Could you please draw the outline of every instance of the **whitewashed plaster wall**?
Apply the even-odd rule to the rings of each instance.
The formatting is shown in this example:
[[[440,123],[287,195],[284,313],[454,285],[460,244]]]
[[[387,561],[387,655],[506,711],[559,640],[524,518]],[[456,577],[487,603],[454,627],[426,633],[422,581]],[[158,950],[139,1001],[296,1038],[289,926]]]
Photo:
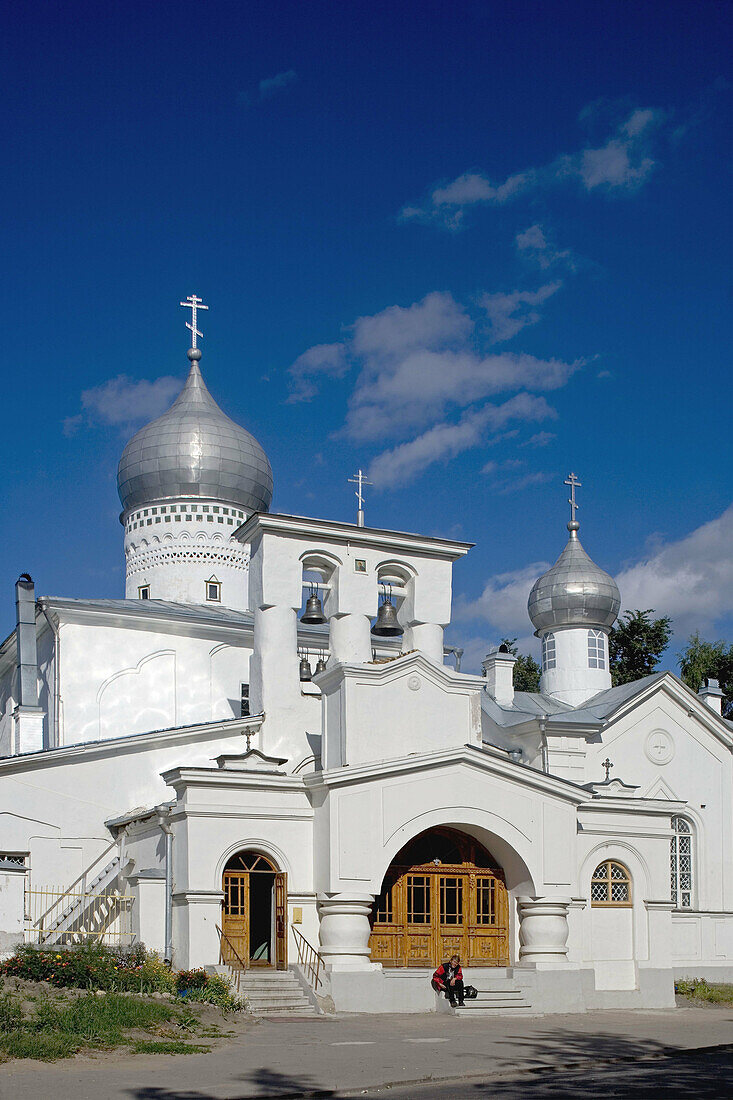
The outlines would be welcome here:
[[[595,694],[612,686],[608,655],[608,639],[606,631],[602,631],[605,660],[603,669],[589,668],[588,645],[588,627],[557,627],[547,633],[552,634],[555,642],[555,667],[541,672],[540,692],[577,707]]]
[[[219,640],[222,634],[193,636],[171,631],[89,623],[64,623],[61,628],[62,744],[71,744],[191,724],[240,715],[241,684],[248,682],[251,645],[231,631],[226,642]]]
[[[468,744],[481,745],[480,677],[459,674],[437,666],[417,651],[385,664],[336,665],[316,678],[324,698],[324,766],[328,769],[390,759]]]
[[[303,909],[302,933],[312,944],[318,943],[318,928],[313,879],[313,809],[302,780],[293,776],[252,774],[234,770],[180,768],[166,775],[178,798],[171,815],[174,831],[174,933],[177,966],[203,966],[218,958],[219,946],[216,924],[220,922],[223,870],[234,853],[246,849],[258,851],[270,858],[278,870],[286,872],[290,911],[295,905]],[[295,946],[291,935],[290,954],[295,958]]]
[[[152,806],[171,796],[159,773],[185,760],[194,765],[209,765],[212,759],[223,752],[238,753],[245,748],[240,723],[233,722],[230,730],[220,727],[145,738],[56,750],[28,758],[11,758],[0,763],[0,833],[3,845],[15,851],[30,851],[34,882],[66,886],[113,840],[103,822],[139,806]]]
[[[576,806],[586,796],[564,783],[502,759],[498,752],[462,747],[387,763],[350,767],[307,777],[305,781],[315,798],[316,889],[327,892],[352,891],[378,894],[390,863],[401,847],[422,831],[442,824],[470,831],[489,849],[505,870],[510,891],[537,896],[545,894],[567,895],[577,880]]]
[[[603,731],[601,743],[588,745],[586,755],[586,777],[597,782],[604,774],[601,761],[607,758],[613,762],[612,776],[637,786],[639,796],[683,803],[678,812],[689,821],[693,830],[695,890],[694,908],[705,910],[733,910],[733,756],[726,742],[731,740],[720,721],[716,721],[699,700],[675,686],[674,695],[661,688]],[[659,896],[669,897],[669,881],[665,893]],[[719,731],[717,737],[711,726]]]

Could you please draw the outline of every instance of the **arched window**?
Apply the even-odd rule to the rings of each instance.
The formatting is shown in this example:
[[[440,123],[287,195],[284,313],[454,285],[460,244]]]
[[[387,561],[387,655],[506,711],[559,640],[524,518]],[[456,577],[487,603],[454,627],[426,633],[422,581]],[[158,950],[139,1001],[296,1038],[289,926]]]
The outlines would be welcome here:
[[[625,866],[613,860],[606,860],[597,867],[592,877],[591,884],[591,907],[609,906],[620,907],[628,907],[632,906],[631,877],[629,872]]]
[[[588,668],[605,669],[606,665],[605,654],[605,636],[602,631],[589,629],[587,638],[588,644]]]
[[[692,908],[693,886],[693,855],[692,846],[693,838],[691,824],[681,816],[676,816],[671,819],[674,832],[670,848],[670,864],[671,898],[677,908]]]
[[[554,633],[548,633],[543,636],[542,641],[542,664],[543,672],[556,668],[556,647]]]

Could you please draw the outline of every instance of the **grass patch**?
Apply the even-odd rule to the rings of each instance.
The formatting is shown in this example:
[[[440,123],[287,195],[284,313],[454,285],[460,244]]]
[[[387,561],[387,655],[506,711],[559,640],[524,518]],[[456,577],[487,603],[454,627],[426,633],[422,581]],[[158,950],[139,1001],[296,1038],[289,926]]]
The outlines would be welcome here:
[[[675,983],[675,992],[694,1001],[715,1004],[733,1004],[733,984],[708,983],[705,979],[694,979],[690,980],[680,980]]]
[[[180,1054],[209,1053],[212,1048],[208,1046],[186,1042],[179,1040],[136,1040],[133,1045],[133,1050],[137,1053],[167,1054],[171,1055]]]
[[[187,1041],[187,1037],[204,1030],[208,1036],[212,1034],[211,1026],[204,1028],[190,1007],[112,993],[71,995],[60,994],[28,998],[23,1002],[18,994],[6,991],[0,995],[0,1059],[27,1058],[48,1061],[70,1057],[84,1049],[109,1049],[123,1045],[150,1053],[206,1053],[212,1048]],[[129,1032],[147,1032],[154,1037],[147,1041]]]

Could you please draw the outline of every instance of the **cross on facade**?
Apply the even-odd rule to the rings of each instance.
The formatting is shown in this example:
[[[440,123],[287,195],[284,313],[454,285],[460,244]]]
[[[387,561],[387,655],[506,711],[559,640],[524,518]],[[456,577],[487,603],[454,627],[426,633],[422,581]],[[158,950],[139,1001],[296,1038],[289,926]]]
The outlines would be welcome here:
[[[569,485],[571,488],[571,496],[568,501],[571,506],[571,522],[576,522],[576,512],[579,506],[576,502],[575,495],[576,488],[582,486],[574,472],[571,472],[563,484]]]
[[[355,493],[358,503],[357,526],[361,527],[365,527],[364,503],[363,486],[372,484],[366,477],[360,468],[357,473],[352,477],[348,479],[349,483],[357,484],[358,487]]]
[[[257,731],[253,731],[248,728],[244,735],[247,741],[247,752],[249,752],[251,747],[251,740],[255,735]]]
[[[608,782],[610,777],[609,776],[610,771],[613,766],[612,762],[608,758],[600,765],[605,768],[605,782]]]
[[[192,346],[195,350],[197,346],[197,338],[203,335],[197,328],[197,310],[207,310],[210,308],[202,303],[202,299],[193,294],[184,301],[179,303],[182,307],[191,309],[192,313],[192,317],[191,322],[186,321],[186,326],[192,333]]]

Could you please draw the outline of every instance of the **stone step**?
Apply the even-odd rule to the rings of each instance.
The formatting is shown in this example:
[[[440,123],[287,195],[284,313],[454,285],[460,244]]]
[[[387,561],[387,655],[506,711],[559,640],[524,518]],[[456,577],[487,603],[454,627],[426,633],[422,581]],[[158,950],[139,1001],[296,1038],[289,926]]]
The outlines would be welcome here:
[[[280,983],[270,986],[260,983],[246,984],[242,982],[239,987],[242,991],[255,996],[274,996],[282,994],[299,995],[302,993],[302,987],[297,983]]]
[[[464,1016],[494,1017],[499,1016],[537,1016],[541,1014],[532,1009],[530,1005],[522,1006],[505,1006],[500,1007],[458,1008],[454,1010],[454,1014],[459,1017]]]
[[[307,999],[301,990],[294,990],[281,993],[245,993],[247,1000],[251,1003],[279,1005],[285,1003],[307,1003]]]
[[[304,1006],[281,1008],[272,1008],[264,1006],[257,1009],[251,1009],[254,1015],[262,1017],[314,1017],[318,1015],[316,1010],[310,1003]]]

